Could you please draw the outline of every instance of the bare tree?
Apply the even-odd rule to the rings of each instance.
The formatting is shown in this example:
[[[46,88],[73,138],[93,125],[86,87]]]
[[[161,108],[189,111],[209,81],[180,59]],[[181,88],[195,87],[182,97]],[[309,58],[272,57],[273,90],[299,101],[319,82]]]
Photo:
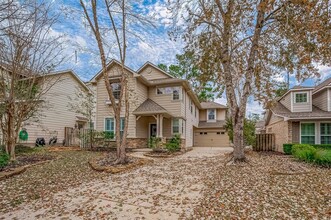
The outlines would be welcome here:
[[[6,8],[7,13],[16,15],[7,17],[0,23],[0,41],[2,45],[0,49],[0,125],[5,145],[6,152],[10,155],[11,160],[15,160],[15,146],[17,142],[19,132],[22,127],[23,122],[35,116],[39,108],[43,106],[43,96],[57,81],[47,81],[48,77],[43,77],[62,61],[61,55],[62,47],[58,37],[53,37],[51,28],[56,20],[57,16],[50,16],[51,8],[50,4],[34,0],[28,0],[20,4],[15,4],[10,7]]]
[[[120,78],[120,95],[117,101],[113,93],[113,89],[109,82],[109,77],[107,69],[107,55],[106,57],[107,45],[101,32],[98,10],[99,11],[100,9],[97,4],[98,0],[93,0],[89,1],[91,5],[91,10],[89,10],[84,2],[80,0],[80,3],[83,9],[86,20],[96,39],[99,50],[102,67],[102,72],[106,88],[112,103],[112,108],[114,112],[115,122],[115,133],[117,148],[117,160],[114,162],[121,164],[127,162],[126,151],[129,110],[130,105],[129,102],[128,81],[128,76],[125,70],[126,52],[127,49],[126,40],[127,5],[125,0],[118,1],[114,0],[115,1],[104,0],[103,4],[101,4],[101,7],[106,7],[107,17],[109,23],[110,29],[115,36],[121,65]],[[125,123],[122,137],[121,138],[120,125],[120,114],[123,106],[125,109]]]
[[[243,130],[243,126],[249,97],[253,95],[258,99],[266,103],[273,92],[277,82],[273,80],[274,76],[286,71],[295,75],[298,80],[303,80],[313,76],[318,76],[318,71],[314,64],[320,64],[330,65],[331,51],[331,37],[330,0],[313,0],[309,1],[301,0],[290,1],[286,0],[244,0],[208,1],[176,0],[171,6],[176,22],[184,24],[180,27],[176,26],[175,36],[181,35],[187,43],[187,48],[195,52],[195,60],[200,69],[207,73],[207,79],[213,78],[219,85],[224,85],[230,112],[230,116],[234,129],[234,161],[245,161]]]

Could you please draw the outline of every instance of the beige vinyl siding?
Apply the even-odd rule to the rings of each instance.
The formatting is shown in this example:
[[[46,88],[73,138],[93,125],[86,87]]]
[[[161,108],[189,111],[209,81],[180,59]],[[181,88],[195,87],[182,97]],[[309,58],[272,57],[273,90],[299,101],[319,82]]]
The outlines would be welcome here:
[[[328,111],[328,90],[324,90],[318,93],[313,95],[313,105],[325,111]]]
[[[197,117],[195,117],[195,113],[193,108],[193,112],[191,114],[190,108],[190,104],[189,99],[191,99],[187,93],[186,90],[183,95],[185,95],[186,102],[185,103],[185,107],[186,111],[185,116],[186,119],[185,124],[185,143],[186,147],[191,147],[195,144],[193,143],[194,133],[194,127],[198,127],[199,119],[199,112],[197,112]],[[193,106],[195,107],[194,103]]]
[[[139,73],[143,76],[148,80],[162,79],[169,78],[170,78],[169,76],[163,73],[157,69],[151,66],[147,66]]]
[[[128,138],[132,138],[136,137],[136,117],[131,113],[148,97],[144,93],[145,88],[143,86],[140,82],[138,84],[136,78],[134,78],[133,74],[127,71],[128,77],[129,75],[128,82],[128,86],[130,94],[129,96],[130,108],[129,112],[128,133]],[[109,99],[107,90],[104,81],[102,77],[100,77],[97,82],[97,86],[96,90],[97,94],[97,103],[96,107],[97,109],[96,126],[96,130],[103,131],[104,129],[104,124],[105,118],[110,117],[114,117],[114,113],[111,105],[105,103]],[[120,72],[119,65],[113,65],[109,70],[109,76],[117,77]],[[125,117],[125,109],[124,106],[121,110],[121,117]],[[133,92],[137,90],[139,92]]]
[[[184,117],[182,114],[181,107],[182,109],[181,105],[183,105],[183,100],[172,100],[172,94],[156,94],[156,87],[150,87],[149,90],[148,95],[149,93],[149,98],[155,102],[160,105],[165,109],[174,117]]]
[[[291,111],[291,92],[289,93],[284,97],[280,100],[280,103],[284,105],[285,107]]]
[[[328,92],[328,99],[327,103],[328,101],[328,107],[329,105],[328,111],[331,111],[331,90],[329,87]]]
[[[291,92],[293,100],[292,112],[311,112],[312,110],[312,92],[310,91],[300,91],[296,92]],[[307,93],[307,102],[305,103],[295,103],[295,95],[299,93]]]
[[[226,110],[224,109],[216,109],[217,113],[216,111],[216,119],[219,120],[225,120],[226,116]]]
[[[45,104],[48,107],[40,109],[39,113],[41,116],[38,123],[31,119],[23,124],[23,128],[26,128],[29,135],[28,143],[35,143],[36,137],[44,137],[47,143],[52,136],[57,136],[58,140],[58,143],[62,143],[64,136],[64,127],[74,127],[76,122],[76,116],[82,116],[68,110],[68,104],[70,100],[68,97],[70,95],[73,100],[75,97],[76,87],[82,87],[70,73],[66,73],[61,75],[61,77],[57,76],[53,76],[48,79],[52,82],[57,81],[44,96]]]

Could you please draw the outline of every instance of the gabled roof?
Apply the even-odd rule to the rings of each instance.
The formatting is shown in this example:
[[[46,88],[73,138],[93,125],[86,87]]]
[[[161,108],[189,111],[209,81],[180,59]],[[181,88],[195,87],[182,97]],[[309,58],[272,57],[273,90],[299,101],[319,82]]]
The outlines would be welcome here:
[[[137,73],[140,74],[140,72],[148,66],[150,66],[158,70],[167,76],[171,78],[175,78],[175,77],[171,75],[157,66],[152,63],[148,61],[144,64],[144,65],[137,70]]]
[[[211,102],[201,102],[201,105],[202,109],[228,109],[228,107],[218,103],[210,101]]]
[[[137,109],[133,111],[133,114],[145,114],[162,113],[168,113],[166,109],[165,109],[161,106],[152,100],[148,98],[148,99],[143,102]]]
[[[114,59],[113,59],[107,64],[106,69],[107,67],[107,71],[111,66],[116,64],[120,66],[123,65],[120,62]],[[103,70],[101,67],[100,71],[89,81],[94,81],[99,78],[102,74],[102,70]],[[124,66],[124,70],[125,69],[133,74],[136,74],[135,71],[134,71],[130,68],[126,66]]]
[[[294,86],[294,87],[290,89],[280,97],[279,96],[279,100],[280,100],[284,97],[291,92],[299,91],[314,90],[314,87],[298,86]]]
[[[320,119],[327,118],[331,119],[331,112],[324,111],[317,107],[313,105],[312,107],[312,111],[310,112],[292,112],[279,102],[276,102],[273,107],[269,110],[269,114],[266,121],[266,125],[268,124],[271,116],[271,114],[273,114],[280,117],[283,117],[285,121],[287,120],[291,120],[310,119]]]
[[[80,78],[73,70],[63,70],[61,71],[54,72],[47,74],[46,74],[41,77],[57,76],[57,75],[66,74],[68,73],[73,76],[73,77],[78,83],[82,85],[82,87],[86,89],[87,91],[91,91],[90,90],[87,86]]]
[[[314,88],[313,93],[316,93],[324,89],[325,88],[330,87],[331,85],[331,77],[327,79],[322,82]]]

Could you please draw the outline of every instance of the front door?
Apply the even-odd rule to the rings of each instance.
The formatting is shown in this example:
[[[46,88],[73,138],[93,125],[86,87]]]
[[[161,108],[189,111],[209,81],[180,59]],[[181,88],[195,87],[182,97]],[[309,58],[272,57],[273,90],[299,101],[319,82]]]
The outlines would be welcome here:
[[[157,133],[157,128],[156,124],[150,124],[150,137],[156,137]]]

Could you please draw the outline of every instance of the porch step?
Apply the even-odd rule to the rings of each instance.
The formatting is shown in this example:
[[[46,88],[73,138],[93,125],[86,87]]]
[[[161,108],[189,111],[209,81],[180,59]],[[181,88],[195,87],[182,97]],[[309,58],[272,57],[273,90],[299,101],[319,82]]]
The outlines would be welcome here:
[[[131,152],[150,152],[153,150],[149,148],[136,148],[131,150],[133,151]]]

